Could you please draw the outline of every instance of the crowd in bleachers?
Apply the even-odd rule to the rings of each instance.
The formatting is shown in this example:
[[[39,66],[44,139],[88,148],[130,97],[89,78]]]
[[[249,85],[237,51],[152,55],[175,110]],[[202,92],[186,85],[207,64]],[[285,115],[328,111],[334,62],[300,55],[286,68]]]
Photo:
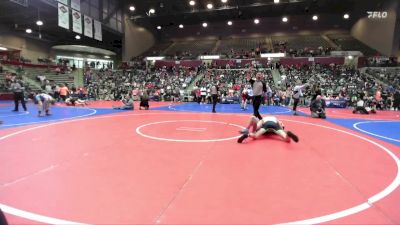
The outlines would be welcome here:
[[[120,70],[122,71],[102,70],[95,71],[93,70],[88,70],[85,75],[85,83],[87,87],[89,98],[101,100],[122,100],[126,95],[130,95],[134,98],[138,99],[143,92],[146,92],[152,99],[157,101],[162,100],[169,100],[173,94],[184,95],[185,90],[192,81],[192,79],[196,77],[199,71],[191,68],[181,68],[177,69],[173,68],[162,68],[158,69],[153,68],[146,70],[138,69]]]
[[[367,68],[365,71],[365,73],[373,77],[377,80],[382,81],[382,82],[387,84],[389,89],[391,90],[395,88],[396,87],[400,87],[400,69],[398,68]]]
[[[299,83],[309,83],[313,88],[309,88],[302,100],[302,102],[305,106],[311,102],[307,102],[315,89],[319,89],[326,100],[341,100],[347,102],[347,105],[354,106],[358,99],[361,97],[372,100],[378,90],[383,98],[378,101],[378,105],[383,109],[390,109],[393,102],[396,90],[393,86],[379,84],[377,79],[366,75],[353,68],[339,65],[317,65],[297,67],[293,66],[289,67],[281,67],[281,71],[284,83],[288,89]]]
[[[205,96],[201,101],[211,102],[211,96],[210,89],[212,85],[216,84],[219,88],[221,98],[220,100],[224,103],[238,103],[240,100],[240,96],[243,90],[249,88],[249,79],[257,72],[263,72],[265,76],[263,80],[269,86],[273,86],[273,80],[272,75],[270,70],[266,70],[262,69],[259,70],[247,68],[249,69],[208,69],[203,78],[198,81],[194,87],[192,94],[195,99],[199,100],[202,94],[202,89]]]

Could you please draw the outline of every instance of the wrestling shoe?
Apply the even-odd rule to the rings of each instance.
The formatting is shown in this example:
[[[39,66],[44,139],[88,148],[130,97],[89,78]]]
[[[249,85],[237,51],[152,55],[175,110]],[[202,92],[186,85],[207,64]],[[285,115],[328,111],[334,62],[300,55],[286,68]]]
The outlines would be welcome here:
[[[248,134],[245,134],[241,136],[237,141],[238,143],[242,143],[247,137],[248,139]]]
[[[298,135],[296,135],[290,131],[288,131],[287,134],[293,141],[298,142],[299,140],[300,139],[296,136]]]

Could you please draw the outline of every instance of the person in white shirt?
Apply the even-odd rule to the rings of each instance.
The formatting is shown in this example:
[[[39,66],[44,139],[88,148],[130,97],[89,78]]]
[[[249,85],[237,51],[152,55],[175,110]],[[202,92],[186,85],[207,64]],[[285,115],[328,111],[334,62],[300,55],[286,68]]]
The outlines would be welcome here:
[[[284,141],[289,142],[292,140],[298,143],[299,139],[294,133],[290,131],[286,132],[284,130],[284,124],[275,117],[273,116],[267,116],[260,120],[256,116],[252,116],[248,125],[246,129],[241,130],[240,133],[243,134],[237,141],[238,143],[242,143],[246,138],[250,137],[254,139],[258,139],[262,136],[269,133],[274,133],[282,138]],[[248,129],[252,129],[251,131]]]
[[[35,97],[35,99],[38,105],[38,115],[39,117],[42,116],[42,112],[45,112],[46,117],[47,116],[51,115],[50,110],[50,104],[53,105],[54,105],[55,101],[51,96],[45,93],[40,93],[42,94],[37,94]]]
[[[302,98],[303,94],[303,90],[309,85],[307,83],[303,85],[302,86],[300,82],[299,84],[294,87],[293,90],[293,95],[292,97],[294,101],[293,109],[294,113],[294,115],[297,115],[296,108],[297,110],[297,106],[299,102],[301,96]]]
[[[205,104],[207,92],[207,90],[205,86],[203,86],[200,88],[201,96],[201,103],[204,104]]]

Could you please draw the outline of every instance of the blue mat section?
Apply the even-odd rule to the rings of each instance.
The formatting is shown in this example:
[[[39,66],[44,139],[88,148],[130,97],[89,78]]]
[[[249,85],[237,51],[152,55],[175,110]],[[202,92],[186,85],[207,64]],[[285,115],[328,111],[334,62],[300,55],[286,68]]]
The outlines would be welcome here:
[[[212,104],[186,103],[184,104],[154,108],[156,110],[178,111],[197,112],[212,112]],[[239,104],[217,104],[216,109],[217,113],[236,113],[253,114],[252,105],[249,105],[247,110],[242,110]],[[265,114],[286,115],[291,115],[293,114],[291,109],[286,107],[276,106],[261,106],[259,110],[261,114]],[[300,116],[304,114],[299,112]]]
[[[37,117],[38,110],[37,109],[37,105],[31,104],[27,104],[28,112],[24,112],[21,106],[19,112],[12,112],[15,106],[0,106],[0,120],[4,122],[0,127],[0,129],[8,128],[27,125],[45,123],[50,122],[54,122],[71,119],[75,119],[85,117],[101,115],[109,114],[114,113],[122,112],[124,111],[109,109],[96,109],[73,107],[62,107],[52,106],[51,109],[52,116]],[[6,103],[2,101],[1,103]]]
[[[360,133],[366,134],[370,136],[390,143],[395,145],[400,146],[400,121],[381,121],[354,119],[328,119],[328,121],[341,126],[351,129]],[[357,128],[354,127],[355,124]]]

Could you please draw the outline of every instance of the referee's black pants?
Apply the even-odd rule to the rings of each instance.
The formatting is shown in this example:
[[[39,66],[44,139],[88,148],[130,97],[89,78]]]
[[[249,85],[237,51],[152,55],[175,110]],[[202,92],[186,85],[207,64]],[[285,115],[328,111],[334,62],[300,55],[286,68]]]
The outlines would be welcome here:
[[[253,96],[253,107],[254,117],[255,115],[258,119],[262,120],[262,117],[259,112],[260,104],[261,106],[262,96],[260,95],[256,96]]]
[[[218,102],[218,95],[217,94],[213,94],[212,96],[212,100],[213,108],[212,112],[217,112],[215,110],[217,102]]]
[[[19,109],[19,101],[21,101],[22,106],[25,111],[27,111],[27,110],[26,106],[23,92],[14,92],[14,100],[15,106],[14,111],[18,111]]]
[[[293,110],[295,113],[300,99],[299,98],[295,99],[297,98],[293,98],[294,101]]]

